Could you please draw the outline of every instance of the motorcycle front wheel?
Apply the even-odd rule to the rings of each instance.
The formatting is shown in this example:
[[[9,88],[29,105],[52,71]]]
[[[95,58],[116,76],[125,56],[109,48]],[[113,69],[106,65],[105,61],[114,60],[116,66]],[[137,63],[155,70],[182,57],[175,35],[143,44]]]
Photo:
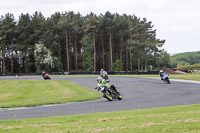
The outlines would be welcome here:
[[[170,81],[168,77],[167,80],[167,84],[170,84]]]

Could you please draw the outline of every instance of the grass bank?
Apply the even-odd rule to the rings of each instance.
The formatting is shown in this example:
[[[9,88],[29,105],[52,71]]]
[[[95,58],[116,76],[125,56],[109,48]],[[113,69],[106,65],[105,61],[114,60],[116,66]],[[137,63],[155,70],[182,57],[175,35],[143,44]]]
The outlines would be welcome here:
[[[188,105],[184,106],[168,107],[148,109],[143,109],[127,111],[122,111],[102,113],[86,114],[75,115],[63,116],[40,118],[24,119],[20,120],[8,120],[0,121],[0,132],[12,133],[17,132],[23,133],[44,132],[53,133],[57,132],[62,133],[96,133],[100,132],[105,133],[110,133],[114,132],[121,133],[177,133],[189,133],[200,132],[200,105]]]
[[[21,107],[34,106],[38,105],[53,104],[58,103],[73,102],[90,100],[100,98],[101,94],[98,93],[85,88],[66,80],[52,80],[48,81],[42,80],[0,80],[0,108]]]

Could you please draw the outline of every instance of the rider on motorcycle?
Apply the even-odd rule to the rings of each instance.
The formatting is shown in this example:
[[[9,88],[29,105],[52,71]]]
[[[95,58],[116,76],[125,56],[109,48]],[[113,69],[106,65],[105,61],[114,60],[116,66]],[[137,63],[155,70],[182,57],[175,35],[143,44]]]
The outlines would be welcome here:
[[[100,88],[104,87],[111,88],[109,87],[113,88],[114,91],[118,94],[120,94],[117,90],[115,86],[113,85],[109,85],[104,78],[100,77],[98,77],[97,80],[98,84],[97,85],[98,87],[94,88],[100,90],[102,89]]]
[[[160,70],[159,75],[160,73],[161,80],[163,80],[163,75],[166,73],[162,70]]]

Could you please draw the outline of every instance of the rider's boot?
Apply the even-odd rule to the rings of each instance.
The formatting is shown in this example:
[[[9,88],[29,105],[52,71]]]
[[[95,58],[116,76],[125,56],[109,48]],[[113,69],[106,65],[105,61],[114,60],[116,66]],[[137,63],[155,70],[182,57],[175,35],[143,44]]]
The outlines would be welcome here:
[[[119,93],[114,85],[111,85],[111,86],[118,95],[120,95],[120,93]]]
[[[117,91],[115,92],[119,95],[122,95]]]

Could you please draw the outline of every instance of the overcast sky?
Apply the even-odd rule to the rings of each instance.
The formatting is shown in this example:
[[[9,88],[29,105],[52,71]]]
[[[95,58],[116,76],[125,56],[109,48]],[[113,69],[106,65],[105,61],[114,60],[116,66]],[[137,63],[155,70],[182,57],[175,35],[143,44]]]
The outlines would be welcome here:
[[[80,12],[80,14],[84,16],[92,12],[98,15],[101,13],[103,14],[107,11],[114,13],[133,15],[133,14],[141,18],[147,18],[148,21],[151,21],[157,31],[157,38],[167,40],[163,47],[168,53],[178,53],[196,51],[200,51],[200,42],[199,44],[200,36],[200,0],[0,0],[0,15],[4,15],[7,13],[13,13],[16,20],[17,20],[21,13],[28,13],[32,15],[35,11],[41,11],[45,17],[49,17],[57,11],[61,12],[68,11]]]

